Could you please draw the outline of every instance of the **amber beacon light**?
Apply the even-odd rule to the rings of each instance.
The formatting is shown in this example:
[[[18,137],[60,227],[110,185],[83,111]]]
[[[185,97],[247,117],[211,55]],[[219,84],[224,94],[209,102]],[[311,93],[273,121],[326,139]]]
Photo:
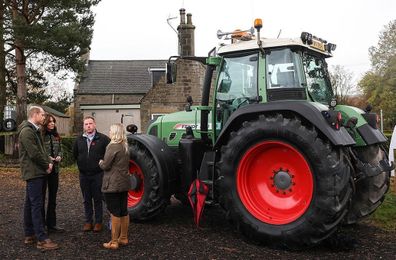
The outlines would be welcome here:
[[[254,20],[254,26],[256,30],[260,30],[262,27],[262,19],[258,18]]]

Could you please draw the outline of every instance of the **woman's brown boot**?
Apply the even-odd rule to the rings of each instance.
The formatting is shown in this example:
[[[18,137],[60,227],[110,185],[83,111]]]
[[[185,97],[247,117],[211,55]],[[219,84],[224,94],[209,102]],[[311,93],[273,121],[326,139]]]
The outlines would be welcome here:
[[[128,214],[127,216],[125,216],[121,217],[121,227],[120,236],[118,240],[118,243],[121,245],[127,245],[129,243],[128,238],[128,234],[129,222],[130,218]]]
[[[112,225],[111,230],[111,241],[110,241],[107,243],[103,243],[103,247],[109,249],[118,249],[119,245],[118,240],[120,236],[121,224],[121,218],[111,215],[111,221]]]

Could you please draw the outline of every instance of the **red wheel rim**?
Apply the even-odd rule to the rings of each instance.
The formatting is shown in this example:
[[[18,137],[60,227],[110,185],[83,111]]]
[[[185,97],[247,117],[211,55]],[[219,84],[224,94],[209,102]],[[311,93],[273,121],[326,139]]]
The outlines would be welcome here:
[[[302,154],[292,146],[283,142],[277,141],[264,141],[253,146],[242,157],[237,170],[237,192],[243,204],[252,215],[261,221],[270,224],[281,225],[293,222],[305,213],[311,202],[313,193],[313,176],[308,163]]]
[[[139,179],[141,180],[140,187],[134,190],[129,190],[128,193],[128,207],[133,207],[137,205],[139,203],[143,196],[144,192],[144,176],[142,171],[140,167],[132,160],[130,160],[130,164],[129,171],[130,174],[136,174]]]

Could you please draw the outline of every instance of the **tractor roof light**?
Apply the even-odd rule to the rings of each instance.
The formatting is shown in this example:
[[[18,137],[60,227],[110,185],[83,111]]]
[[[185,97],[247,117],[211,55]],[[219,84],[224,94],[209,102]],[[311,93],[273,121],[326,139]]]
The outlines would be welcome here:
[[[332,53],[330,52],[335,51],[336,47],[336,44],[331,43],[327,43],[326,48],[329,53]]]
[[[254,21],[254,27],[257,31],[261,31],[259,30],[261,29],[263,25],[262,23],[262,19],[258,18],[257,17]]]
[[[336,44],[331,43],[331,51],[335,51],[337,46]]]
[[[309,45],[313,43],[313,35],[307,32],[302,32],[301,35],[301,37],[300,37],[303,42],[304,43],[309,44]]]
[[[329,44],[326,40],[313,35],[310,33],[306,32],[302,32],[300,37],[303,43],[309,45],[314,48],[317,49],[318,49],[324,52],[326,51],[330,53],[336,49],[336,44],[330,43]]]
[[[264,50],[262,46],[261,36],[260,35],[260,31],[262,27],[263,26],[262,21],[260,18],[256,18],[254,21],[254,26],[257,31],[257,43],[262,54],[264,56],[265,51]]]

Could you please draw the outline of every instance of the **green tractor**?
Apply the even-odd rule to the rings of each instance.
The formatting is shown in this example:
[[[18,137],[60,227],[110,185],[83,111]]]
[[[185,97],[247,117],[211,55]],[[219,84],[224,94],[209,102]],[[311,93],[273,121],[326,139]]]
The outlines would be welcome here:
[[[390,171],[395,167],[389,162],[383,145],[387,139],[378,128],[378,116],[368,106],[365,111],[355,107],[336,104],[331,86],[325,59],[331,57],[336,46],[305,32],[298,39],[260,39],[261,19],[255,21],[257,37],[239,31],[232,35],[233,43],[219,47],[206,57],[180,57],[200,61],[206,65],[206,70],[200,106],[191,106],[191,100],[184,111],[161,116],[151,123],[147,134],[130,134],[128,138],[130,145],[130,170],[133,189],[129,191],[128,207],[131,217],[138,220],[150,219],[161,214],[172,196],[187,204],[194,184],[198,179],[207,190],[206,204],[219,203],[225,211],[226,216],[238,230],[252,240],[294,248],[313,246],[328,237],[342,224],[353,224],[374,212],[382,202],[390,184]],[[175,66],[169,63],[167,78],[171,82]],[[134,127],[128,126],[129,131],[136,132]]]

